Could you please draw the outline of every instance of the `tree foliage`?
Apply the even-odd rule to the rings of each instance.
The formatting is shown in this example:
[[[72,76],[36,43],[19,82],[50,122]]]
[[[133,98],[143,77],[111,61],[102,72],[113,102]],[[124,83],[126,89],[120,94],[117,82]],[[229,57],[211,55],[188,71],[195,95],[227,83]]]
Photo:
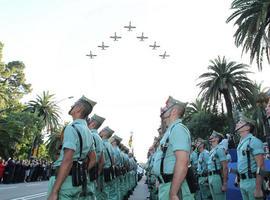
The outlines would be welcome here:
[[[252,92],[254,89],[254,84],[247,76],[250,72],[248,70],[249,66],[244,64],[240,64],[233,61],[227,61],[225,57],[221,58],[219,57],[213,60],[210,60],[210,64],[208,67],[209,71],[199,76],[200,82],[198,85],[201,90],[200,94],[202,99],[204,100],[205,105],[211,107],[215,108],[220,102],[225,101],[227,112],[228,119],[230,120],[230,130],[232,131],[234,128],[234,124],[232,111],[235,104],[238,107],[245,107],[251,104],[251,100],[253,95]]]
[[[235,19],[234,25],[238,26],[236,31],[234,35],[235,39],[235,43],[237,47],[242,46],[243,50],[242,51],[246,53],[250,51],[250,58],[251,64],[256,57],[257,66],[260,71],[262,68],[262,64],[264,56],[266,56],[269,63],[270,63],[270,0],[233,0],[231,7],[234,11],[231,16],[227,19],[227,23]]]
[[[228,121],[226,117],[227,116],[214,114],[210,112],[201,111],[193,114],[191,120],[186,124],[190,131],[194,139],[195,138],[201,138],[206,139],[209,137],[213,130],[218,131],[222,133],[227,133],[228,131]]]

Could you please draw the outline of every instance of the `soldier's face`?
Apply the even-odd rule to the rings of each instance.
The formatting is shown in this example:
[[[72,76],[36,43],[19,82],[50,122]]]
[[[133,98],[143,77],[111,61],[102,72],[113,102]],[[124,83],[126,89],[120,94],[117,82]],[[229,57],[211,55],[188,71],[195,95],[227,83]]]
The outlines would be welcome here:
[[[269,119],[270,117],[270,97],[267,105],[266,108],[266,114]]]
[[[240,133],[244,131],[248,131],[250,129],[246,122],[245,122],[241,120],[236,124],[236,126],[235,130],[238,130],[236,131]]]

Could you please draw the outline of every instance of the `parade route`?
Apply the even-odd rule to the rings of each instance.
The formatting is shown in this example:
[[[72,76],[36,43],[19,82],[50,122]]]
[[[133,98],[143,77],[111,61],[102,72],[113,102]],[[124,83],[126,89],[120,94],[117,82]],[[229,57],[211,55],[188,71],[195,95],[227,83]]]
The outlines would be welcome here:
[[[146,200],[149,196],[148,187],[147,189],[147,184],[145,184],[146,177],[144,176],[138,183],[136,188],[135,189],[133,193],[130,197],[129,200]]]
[[[45,200],[47,195],[47,187],[48,183],[47,181],[43,181],[43,182],[20,183],[21,184],[7,184],[9,185],[1,184],[0,187],[0,199],[3,200],[30,200],[32,199]]]

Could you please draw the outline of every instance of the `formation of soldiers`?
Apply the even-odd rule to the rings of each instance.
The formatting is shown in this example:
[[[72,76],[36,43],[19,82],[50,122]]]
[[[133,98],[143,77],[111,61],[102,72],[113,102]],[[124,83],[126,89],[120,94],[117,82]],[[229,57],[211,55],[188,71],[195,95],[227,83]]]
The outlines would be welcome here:
[[[53,167],[52,175],[49,181],[48,196],[48,200],[64,200],[68,199],[95,200],[121,200],[128,199],[137,184],[137,165],[136,160],[128,148],[121,143],[122,139],[115,134],[111,128],[107,126],[99,132],[97,131],[106,119],[95,114],[91,118],[87,118],[97,103],[83,96],[72,107],[69,112],[73,119],[73,122],[65,127],[63,131],[62,142],[58,159],[54,162]]]
[[[159,136],[155,137],[153,145],[149,149],[148,153],[147,172],[147,182],[150,193],[150,200],[167,200],[165,199],[176,200],[180,199],[187,200],[225,200],[226,196],[228,180],[228,173],[234,173],[237,175],[235,181],[235,186],[240,188],[241,193],[243,200],[264,199],[264,188],[262,171],[264,170],[264,150],[262,141],[254,136],[255,121],[243,116],[239,120],[236,125],[235,130],[240,136],[240,141],[237,148],[237,169],[228,169],[228,164],[231,160],[230,154],[228,154],[228,138],[224,138],[223,134],[213,131],[207,141],[199,138],[195,140],[191,140],[191,135],[187,127],[183,124],[181,119],[185,112],[186,104],[171,97],[169,97],[164,108],[161,109],[161,125],[158,130]],[[268,120],[270,117],[270,98],[266,108]]]

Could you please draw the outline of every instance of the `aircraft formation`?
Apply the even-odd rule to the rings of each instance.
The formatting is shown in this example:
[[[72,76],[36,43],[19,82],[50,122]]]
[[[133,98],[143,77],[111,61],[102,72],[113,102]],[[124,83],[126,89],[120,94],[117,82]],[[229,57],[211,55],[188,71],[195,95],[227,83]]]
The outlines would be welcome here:
[[[144,35],[144,32],[141,33],[141,34],[136,37],[140,42],[143,42],[150,38]],[[132,26],[131,22],[130,20],[129,25],[124,26],[125,30],[126,28],[128,32],[130,32],[136,29],[136,26]],[[120,36],[115,32],[113,36],[110,36],[111,40],[112,38],[114,42],[118,41],[123,38]],[[105,45],[105,42],[102,41],[101,45],[96,46],[102,50],[105,50],[111,46]],[[151,48],[153,49],[151,50],[156,50],[162,46],[158,45],[156,41],[153,42],[155,43],[148,46]],[[85,55],[88,56],[90,59],[94,59],[97,55],[95,54],[90,50],[89,54]],[[165,59],[169,57],[170,55],[169,56],[165,50],[164,53],[160,55],[161,59]]]

